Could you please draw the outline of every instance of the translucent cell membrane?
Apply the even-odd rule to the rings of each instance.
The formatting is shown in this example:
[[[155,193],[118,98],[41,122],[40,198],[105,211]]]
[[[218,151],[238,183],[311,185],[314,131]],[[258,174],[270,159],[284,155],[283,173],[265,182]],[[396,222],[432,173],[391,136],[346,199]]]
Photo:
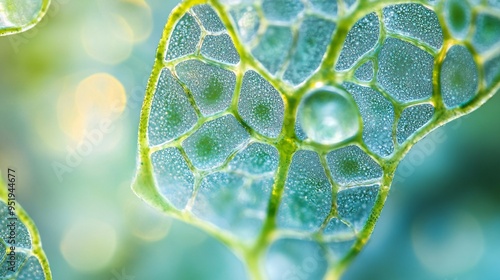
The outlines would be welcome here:
[[[10,212],[7,205],[2,201],[0,201],[0,243],[3,238],[3,242],[9,247],[12,245],[19,248],[31,249],[32,245],[31,241],[31,237],[26,227],[23,223],[17,222],[15,232],[15,244],[8,243],[11,238],[7,238],[12,235],[8,226],[12,220],[8,220],[7,217],[10,217]],[[16,213],[15,218],[19,220]]]
[[[5,258],[2,262],[0,266],[0,279],[15,279],[17,280],[16,275],[18,271],[25,262],[27,257],[26,253],[22,251],[16,251],[15,260],[13,265],[11,265],[11,264],[7,258]],[[46,278],[42,278],[40,279],[44,279]]]
[[[353,146],[349,146],[332,151],[327,156],[327,160],[330,171],[335,182],[341,185],[350,185],[359,184],[370,180],[382,178],[383,173],[382,168],[369,156],[357,146]]]
[[[387,29],[391,31],[417,39],[428,44],[438,50],[442,46],[443,40],[443,33],[436,13],[420,4],[401,4],[387,7],[383,9],[384,23]]]
[[[279,227],[304,231],[314,231],[318,229],[330,211],[332,199],[332,188],[327,178],[323,167],[320,162],[318,154],[311,151],[299,150],[294,154],[288,175],[286,180],[282,203],[280,204],[277,221]]]
[[[467,1],[459,0],[447,0],[445,3],[445,16],[446,22],[448,26],[454,37],[460,38],[464,38],[467,34],[470,25],[471,19],[471,11],[470,6]]]
[[[181,135],[193,127],[197,120],[196,114],[190,103],[186,94],[181,86],[173,77],[170,71],[165,68],[161,72],[156,88],[150,111],[148,127],[148,137],[150,145],[157,145],[173,139]]]
[[[484,66],[485,72],[485,78],[487,86],[489,87],[493,85],[496,80],[497,82],[500,78],[500,56],[496,56],[496,57],[486,62]]]
[[[323,232],[324,232],[325,235],[337,238],[345,238],[349,239],[351,238],[355,238],[355,233],[353,229],[348,225],[337,218],[332,218],[328,223]]]
[[[287,22],[291,22],[295,20],[297,16],[304,8],[303,3],[299,0],[264,0],[262,4],[262,8],[265,16],[268,20],[272,21]]]
[[[204,4],[202,5],[198,5],[192,8],[193,11],[200,20],[205,30],[209,32],[220,32],[225,30],[226,29],[224,25],[217,14],[216,13],[210,6],[211,5]]]
[[[258,14],[254,7],[250,5],[240,5],[242,6],[235,7],[230,10],[231,15],[235,24],[241,39],[244,44],[252,40],[256,35],[260,25],[260,19]]]
[[[19,273],[16,278],[18,280],[42,280],[46,279],[42,268],[37,258],[31,255],[21,269]]]
[[[178,60],[156,61],[151,81],[159,80],[158,86],[147,91],[147,102],[152,101],[149,119],[141,118],[139,168],[134,190],[147,201],[170,200],[163,205],[185,210],[179,218],[206,228],[236,251],[248,265],[252,279],[319,279],[340,276],[342,271],[368,240],[387,195],[393,172],[405,152],[424,131],[463,113],[476,109],[492,95],[491,89],[500,82],[499,27],[500,18],[485,0],[389,1],[372,5],[374,1],[332,0],[218,0],[205,2],[192,0],[179,6],[166,28],[159,55],[178,39],[179,49],[169,56]],[[155,183],[144,186],[153,174]],[[381,198],[374,211],[374,204],[379,194]],[[144,131],[148,131],[150,141],[146,142]],[[331,270],[325,277],[327,262]],[[221,20],[229,19],[226,28]],[[383,183],[384,192],[378,192]]]
[[[302,140],[306,140],[308,138],[301,125],[299,120],[297,118],[295,126],[295,132],[297,139]]]
[[[242,175],[222,172],[209,175],[203,180],[192,210],[195,215],[214,224],[219,227],[230,231],[243,239],[254,238],[259,232],[267,211],[267,206],[273,183],[272,177],[250,180]]]
[[[358,21],[352,28],[347,35],[339,58],[335,67],[336,70],[344,70],[348,69],[363,55],[374,47],[378,40],[379,34],[379,21],[377,16],[375,13],[371,13]]]
[[[278,166],[278,152],[276,148],[272,146],[266,144],[260,143],[252,143],[246,148],[235,156],[235,158],[230,162],[229,166],[230,170],[237,170],[250,173],[251,174],[260,175],[275,172]]]
[[[325,0],[309,0],[313,10],[318,13],[321,13],[330,17],[335,17],[337,16],[338,6],[337,1]]]
[[[351,240],[335,242],[331,242],[327,245],[329,249],[330,255],[332,259],[335,263],[341,261],[349,252],[353,247],[357,239],[353,239]]]
[[[373,61],[368,61],[360,66],[355,72],[355,77],[359,80],[364,82],[368,82],[372,80],[374,75]]]
[[[308,240],[292,239],[280,239],[273,243],[270,247],[265,259],[265,268],[268,280],[301,279],[308,280],[321,279],[326,271],[327,267],[327,262],[325,256],[324,251],[317,242]]]
[[[337,195],[337,204],[339,216],[341,218],[352,226],[356,232],[359,232],[365,225],[371,212],[379,191],[379,185],[372,185],[374,186],[362,187],[354,187],[339,191]]]
[[[13,205],[11,196],[9,191],[12,187],[16,188],[16,172],[9,169],[5,182],[10,185],[4,185],[4,178],[0,178],[0,279],[14,279],[39,280],[52,279],[45,254],[41,248],[40,237],[34,224],[27,214],[17,202]]]
[[[283,125],[284,111],[284,105],[281,97],[274,87],[261,76],[254,71],[247,71],[243,78],[238,106],[238,112],[247,124],[261,134],[273,138],[278,136],[281,131]]]
[[[455,45],[449,49],[441,67],[440,76],[441,95],[444,103],[447,107],[454,107],[462,104],[472,99],[476,92],[479,84],[478,77],[478,69],[471,54],[467,48],[459,45]]]
[[[197,169],[208,169],[216,167],[222,164],[227,159],[229,155],[237,150],[242,144],[246,142],[249,137],[247,132],[232,115],[226,115],[206,123],[197,131],[182,143],[187,155]]]
[[[307,16],[302,23],[299,30],[297,46],[289,65],[284,75],[284,80],[294,85],[299,84],[308,78],[318,67],[323,57],[331,38],[336,25],[332,22],[313,16]]]
[[[236,79],[235,74],[228,70],[206,63],[196,60],[190,60],[179,63],[175,68],[180,80],[185,83],[193,97],[199,109],[203,115],[208,116],[224,111],[229,107],[234,91]]]
[[[481,53],[487,51],[495,45],[500,44],[500,18],[487,14],[479,14],[476,19],[475,29],[475,33],[472,41],[474,46],[477,51]]]
[[[402,143],[418,130],[431,120],[434,113],[434,107],[429,104],[422,104],[409,107],[404,109],[398,121],[397,129],[396,134],[398,143]]]
[[[291,30],[289,27],[275,26],[270,25],[266,30],[259,43],[252,51],[253,56],[264,65],[264,66],[271,74],[275,74],[282,66],[292,45],[293,39]]]
[[[398,102],[405,102],[429,98],[431,97],[433,89],[432,78],[434,59],[430,54],[419,48],[413,45],[398,39],[388,38],[383,45],[378,57],[379,61],[379,69],[377,73],[377,79],[384,90],[393,96]]]
[[[165,58],[167,61],[187,55],[195,52],[201,36],[201,29],[198,25],[195,18],[191,14],[186,13],[178,22],[175,27],[170,37],[166,54]]]
[[[338,143],[346,140],[356,135],[359,130],[359,113],[355,104],[345,91],[339,88],[329,87],[325,87],[316,89],[309,93],[303,98],[298,110],[298,118],[301,128],[308,138],[315,142],[326,145]]]
[[[360,86],[350,83],[345,83],[344,86],[353,96],[359,108],[363,123],[363,140],[371,151],[381,156],[387,156],[393,152],[394,146],[392,140],[392,125],[394,121],[394,107],[388,100],[384,98],[382,94],[370,88]]]
[[[9,29],[21,29],[32,24],[40,15],[42,7],[46,1],[38,0],[18,0],[14,1],[2,0],[0,3],[0,36],[3,31]]]
[[[153,166],[156,182],[160,192],[172,205],[178,209],[182,209],[186,206],[187,202],[192,195],[194,182],[194,177],[186,162],[177,148],[170,148],[162,150],[156,152],[151,155],[151,161]]]
[[[352,6],[354,6],[356,4],[357,0],[343,0],[345,7],[348,9],[352,8]]]
[[[231,64],[236,64],[240,61],[240,57],[234,46],[233,42],[228,34],[224,34],[220,35],[207,35],[204,39],[201,50],[202,55],[208,58],[219,62]]]

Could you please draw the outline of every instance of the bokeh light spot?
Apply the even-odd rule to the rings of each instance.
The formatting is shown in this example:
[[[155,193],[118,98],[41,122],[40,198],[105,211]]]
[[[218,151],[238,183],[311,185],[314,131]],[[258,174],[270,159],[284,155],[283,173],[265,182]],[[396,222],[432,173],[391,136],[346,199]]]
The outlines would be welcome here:
[[[474,267],[483,255],[484,247],[484,239],[481,226],[476,218],[469,213],[456,210],[451,212],[451,211],[437,213],[433,211],[432,215],[424,215],[417,219],[412,228],[412,243],[415,254],[421,263],[431,272],[441,277],[450,277],[465,272]]]
[[[115,229],[109,224],[99,220],[90,219],[75,221],[65,232],[60,245],[61,252],[66,261],[75,269],[84,272],[90,272],[102,269],[109,265],[115,254],[117,243],[117,235]]]

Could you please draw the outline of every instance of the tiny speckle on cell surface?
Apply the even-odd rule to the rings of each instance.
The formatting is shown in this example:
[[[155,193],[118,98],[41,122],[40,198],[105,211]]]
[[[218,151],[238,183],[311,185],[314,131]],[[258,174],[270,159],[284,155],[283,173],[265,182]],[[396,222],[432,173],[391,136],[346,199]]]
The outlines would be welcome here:
[[[288,175],[286,180],[284,192],[277,219],[279,228],[293,229],[303,231],[314,231],[318,229],[330,211],[332,196],[331,192],[332,188],[326,176],[325,171],[316,152],[303,150],[299,150],[294,154]]]
[[[214,120],[207,122],[193,134],[186,139],[182,144],[188,157],[196,168],[203,170],[214,168],[222,164],[227,159],[230,154],[234,152],[248,140],[249,136],[248,132],[244,129],[232,115],[225,115]]]
[[[442,64],[440,74],[440,79],[441,93],[444,104],[449,108],[458,106],[470,100],[474,97],[479,85],[478,72],[476,64],[472,55],[466,47],[459,45],[455,45],[449,49]]]
[[[201,29],[198,25],[195,19],[192,15],[186,13],[178,22],[175,27],[170,37],[167,50],[165,59],[169,61],[195,52],[198,44],[201,37]]]
[[[245,122],[259,133],[272,138],[277,137],[280,133],[283,125],[284,111],[284,103],[278,91],[267,81],[255,71],[247,71],[244,75],[241,87],[240,96],[238,104],[238,111]]]
[[[382,87],[398,101],[402,102],[406,102],[429,98],[431,97],[433,90],[432,78],[433,74],[434,60],[432,55],[417,47],[411,44],[395,38],[388,38],[385,42],[379,54],[379,69],[377,73],[377,79]]]

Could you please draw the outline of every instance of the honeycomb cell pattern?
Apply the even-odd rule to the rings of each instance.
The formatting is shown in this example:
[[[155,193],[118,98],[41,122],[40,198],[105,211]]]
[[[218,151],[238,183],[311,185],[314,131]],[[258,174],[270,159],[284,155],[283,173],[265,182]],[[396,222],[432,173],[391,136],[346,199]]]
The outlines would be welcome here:
[[[318,269],[301,279],[315,279],[337,276],[368,240],[387,197],[397,164],[414,144],[432,130],[479,107],[500,88],[500,8],[485,1],[471,3],[465,0],[407,1],[386,4],[382,1],[333,1],[323,0],[279,1],[252,1],[214,0],[205,2],[188,0],[179,5],[165,28],[148,87],[140,122],[138,171],[133,188],[146,201],[169,214],[205,229],[237,252],[248,266],[251,279],[292,279],[294,267],[310,254],[318,258]],[[340,93],[346,98],[331,98],[311,114],[301,114],[304,99],[317,90]],[[317,131],[337,126],[348,130],[338,123],[352,125],[351,133]],[[339,118],[338,111],[348,109],[348,121]],[[316,135],[330,135],[327,142]]]
[[[46,257],[42,250],[38,233],[33,223],[21,207],[16,202],[14,210],[12,212],[12,200],[7,200],[8,192],[2,177],[0,177],[0,279],[17,279],[50,280],[52,278]],[[11,248],[15,248],[13,252]]]

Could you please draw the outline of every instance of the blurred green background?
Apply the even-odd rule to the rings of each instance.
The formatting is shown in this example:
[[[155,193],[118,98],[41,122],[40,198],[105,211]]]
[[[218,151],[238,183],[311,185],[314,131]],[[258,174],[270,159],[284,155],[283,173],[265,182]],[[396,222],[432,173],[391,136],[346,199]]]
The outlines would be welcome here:
[[[134,174],[139,114],[146,85],[153,63],[156,47],[169,13],[178,1],[154,0],[52,0],[51,8],[41,23],[25,33],[0,38],[0,167],[3,173],[12,166],[18,175],[18,199],[38,226],[55,279],[101,279],[105,280],[144,279],[245,279],[244,268],[228,249],[200,230],[158,214],[136,198],[129,186]],[[401,163],[391,194],[370,242],[346,273],[344,279],[497,279],[500,274],[500,155],[500,96],[496,96],[476,112],[437,130],[420,142]]]

